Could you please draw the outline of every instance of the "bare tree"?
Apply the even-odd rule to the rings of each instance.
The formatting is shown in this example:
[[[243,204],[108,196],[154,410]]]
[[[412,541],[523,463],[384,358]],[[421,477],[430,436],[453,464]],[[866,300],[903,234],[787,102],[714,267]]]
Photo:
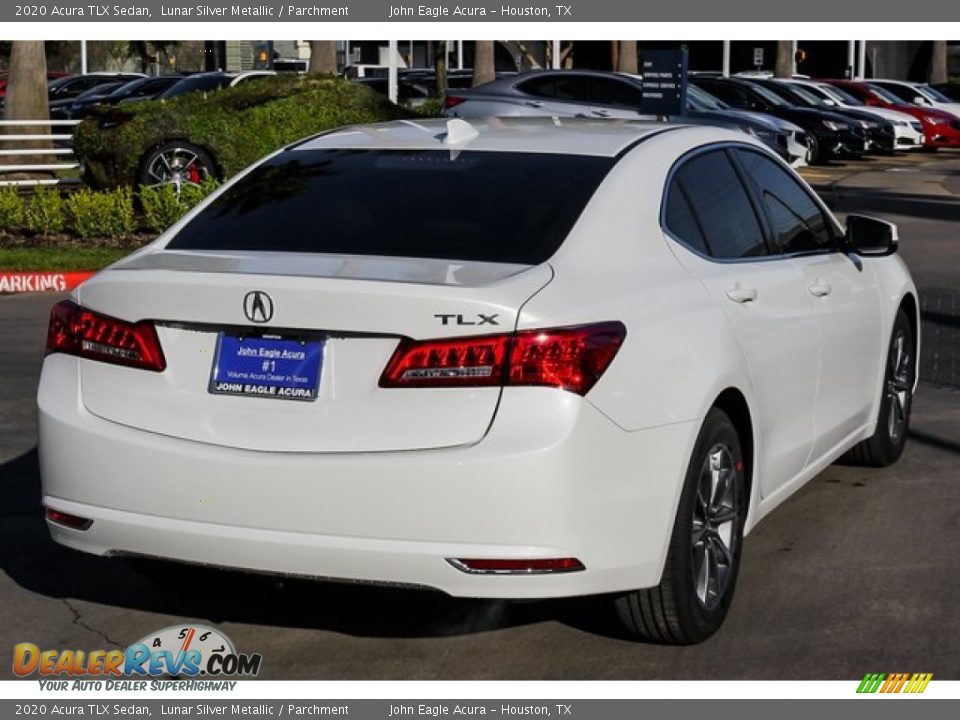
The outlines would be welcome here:
[[[948,64],[947,41],[932,41],[932,51],[930,81],[932,84],[945,83],[948,79]]]
[[[474,57],[473,80],[472,85],[476,86],[493,81],[496,77],[495,70],[494,41],[479,41],[475,41]]]
[[[790,78],[794,73],[793,41],[777,41],[776,60],[775,62],[774,75],[780,78]]]
[[[49,119],[49,110],[47,86],[45,49],[43,41],[12,41],[10,71],[7,85],[4,110],[4,119],[42,121]],[[36,135],[49,134],[49,126],[37,126],[11,127],[6,129],[6,133]],[[17,142],[16,146],[23,149],[42,148],[49,148],[51,143],[47,140]],[[12,164],[39,163],[45,160],[36,156],[24,156],[10,158]]]
[[[616,69],[621,72],[636,74],[639,72],[637,41],[618,41],[618,48]]]
[[[335,41],[309,41],[311,51],[308,72],[312,74],[336,75],[338,70],[337,65]]]

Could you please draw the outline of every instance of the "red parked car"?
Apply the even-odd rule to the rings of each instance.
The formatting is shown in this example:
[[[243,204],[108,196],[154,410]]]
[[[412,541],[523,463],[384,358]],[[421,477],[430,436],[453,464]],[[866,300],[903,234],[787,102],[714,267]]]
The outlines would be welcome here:
[[[826,79],[822,81],[839,87],[868,105],[887,108],[908,114],[916,118],[922,123],[924,135],[924,150],[934,150],[941,147],[960,147],[960,119],[950,113],[940,110],[908,104],[882,88],[865,81],[855,81],[843,79]]]

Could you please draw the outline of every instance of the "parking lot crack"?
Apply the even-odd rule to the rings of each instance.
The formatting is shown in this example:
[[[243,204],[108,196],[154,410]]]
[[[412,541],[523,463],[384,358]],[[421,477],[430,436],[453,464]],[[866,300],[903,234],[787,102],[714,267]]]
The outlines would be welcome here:
[[[86,622],[83,618],[80,611],[73,605],[69,599],[62,598],[61,601],[73,616],[73,624],[74,624],[94,634],[101,638],[108,644],[123,650],[126,645],[113,640],[108,634],[95,628]]]

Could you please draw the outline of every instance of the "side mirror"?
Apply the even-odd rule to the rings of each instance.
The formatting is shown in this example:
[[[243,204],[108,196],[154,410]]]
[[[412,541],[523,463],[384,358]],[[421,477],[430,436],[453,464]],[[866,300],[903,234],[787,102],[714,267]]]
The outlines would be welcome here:
[[[838,104],[832,99],[828,98],[824,98],[823,100],[823,104],[827,106],[834,107]]]
[[[924,97],[919,95],[915,95],[912,102],[917,105],[930,105],[929,101]]]
[[[897,251],[898,243],[898,231],[896,225],[876,218],[860,215],[848,215],[844,243],[846,251],[867,257],[891,255]]]

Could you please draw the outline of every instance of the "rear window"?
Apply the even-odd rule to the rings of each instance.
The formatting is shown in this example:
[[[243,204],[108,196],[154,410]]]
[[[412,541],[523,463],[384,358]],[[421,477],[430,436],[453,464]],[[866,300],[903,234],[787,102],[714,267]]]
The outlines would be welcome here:
[[[187,224],[166,246],[170,249],[225,251],[266,251],[416,257],[528,264],[542,263],[557,250],[615,160],[610,158],[548,154],[434,150],[424,151],[338,149],[334,150],[293,150],[282,153],[254,169]]]

